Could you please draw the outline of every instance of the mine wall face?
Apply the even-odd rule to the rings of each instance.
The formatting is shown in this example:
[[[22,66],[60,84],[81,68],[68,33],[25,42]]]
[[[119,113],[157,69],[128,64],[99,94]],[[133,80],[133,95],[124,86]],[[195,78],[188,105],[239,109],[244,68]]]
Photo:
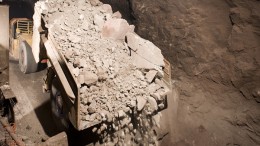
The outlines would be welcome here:
[[[185,74],[191,77],[197,76],[202,77],[217,83],[227,85],[233,85],[240,90],[247,98],[251,99],[254,91],[254,87],[259,86],[259,67],[260,63],[259,32],[260,17],[259,9],[260,3],[257,1],[246,1],[242,0],[236,1],[208,1],[204,0],[190,1],[187,0],[167,1],[130,0],[137,27],[136,31],[143,37],[152,41],[162,49],[166,57],[174,64],[176,69],[185,72]],[[178,73],[174,72],[174,77],[179,77]]]
[[[184,129],[193,131],[197,127],[202,127],[206,132],[215,131],[213,134],[219,133],[216,144],[221,144],[234,143],[244,145],[254,145],[259,144],[260,140],[259,135],[248,131],[245,127],[254,126],[259,127],[260,123],[259,117],[260,83],[260,37],[259,33],[260,19],[259,1],[253,0],[248,1],[242,0],[219,1],[197,0],[193,1],[185,0],[168,0],[164,1],[138,0],[130,0],[131,14],[135,18],[133,22],[136,26],[136,32],[143,37],[153,42],[162,49],[164,56],[170,61],[173,66],[172,76],[179,88],[180,94],[180,102],[178,108],[179,118],[183,127],[179,134],[189,139],[195,140]],[[229,128],[233,131],[244,131],[237,135],[224,129]],[[206,142],[201,139],[194,142],[198,145]],[[248,120],[250,124],[246,126],[241,126]],[[251,128],[255,131],[259,132],[259,128]],[[203,117],[207,121],[202,121],[199,117]],[[230,124],[222,124],[223,120]],[[230,142],[229,137],[235,141]],[[191,123],[188,120],[196,121]],[[241,140],[237,137],[243,137]],[[233,127],[238,124],[237,128]],[[222,135],[222,132],[227,133]],[[249,121],[256,121],[255,123]],[[177,138],[176,141],[181,140]],[[223,127],[218,129],[217,127]]]

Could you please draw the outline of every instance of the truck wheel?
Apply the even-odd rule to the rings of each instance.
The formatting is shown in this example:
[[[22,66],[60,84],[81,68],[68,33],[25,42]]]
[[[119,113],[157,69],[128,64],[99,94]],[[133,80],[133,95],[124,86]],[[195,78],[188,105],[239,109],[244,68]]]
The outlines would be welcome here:
[[[68,120],[66,117],[66,115],[63,109],[64,107],[63,103],[63,99],[61,95],[60,88],[60,86],[56,77],[55,77],[52,82],[51,90],[50,95],[51,93],[51,104],[52,116],[55,123],[58,129],[59,130],[63,131],[67,131],[69,129],[69,125]]]
[[[26,41],[22,41],[20,44],[19,53],[19,67],[22,72],[26,74],[28,73],[32,73],[37,71],[37,67],[38,65],[35,61],[32,51],[31,47],[29,45]]]

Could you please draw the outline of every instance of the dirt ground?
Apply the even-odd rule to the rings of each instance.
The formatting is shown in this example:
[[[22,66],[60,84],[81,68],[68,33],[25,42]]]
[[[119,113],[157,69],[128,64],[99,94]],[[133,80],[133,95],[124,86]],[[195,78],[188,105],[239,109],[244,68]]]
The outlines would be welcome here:
[[[17,130],[17,134],[27,143],[37,143],[42,142],[46,140],[50,137],[53,136],[59,132],[54,125],[51,117],[50,98],[48,93],[43,93],[42,89],[43,77],[47,71],[45,70],[32,74],[24,74],[20,71],[18,66],[18,62],[11,59],[9,64],[10,66],[10,85],[18,101],[14,108],[16,118]]]

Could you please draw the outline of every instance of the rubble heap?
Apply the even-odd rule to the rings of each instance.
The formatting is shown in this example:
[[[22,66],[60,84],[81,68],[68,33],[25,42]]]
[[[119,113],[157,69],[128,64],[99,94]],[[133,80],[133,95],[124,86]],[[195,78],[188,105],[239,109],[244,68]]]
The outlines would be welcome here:
[[[124,143],[134,141],[137,143],[141,141],[146,142],[151,144],[155,144],[156,138],[150,135],[154,135],[151,127],[155,125],[159,126],[160,115],[158,111],[164,108],[164,99],[169,90],[162,80],[163,76],[164,59],[159,48],[152,43],[140,37],[134,33],[134,26],[128,24],[126,20],[121,19],[121,14],[118,12],[113,13],[110,5],[104,4],[97,0],[71,0],[47,0],[36,3],[36,6],[40,6],[43,10],[43,16],[49,31],[53,36],[60,48],[60,51],[64,56],[77,81],[80,91],[81,126],[88,127],[97,123],[102,123],[98,126],[92,129],[96,132],[104,137],[104,142],[115,141],[120,145]],[[126,142],[127,134],[131,136]],[[114,134],[120,129],[124,129],[118,133]]]

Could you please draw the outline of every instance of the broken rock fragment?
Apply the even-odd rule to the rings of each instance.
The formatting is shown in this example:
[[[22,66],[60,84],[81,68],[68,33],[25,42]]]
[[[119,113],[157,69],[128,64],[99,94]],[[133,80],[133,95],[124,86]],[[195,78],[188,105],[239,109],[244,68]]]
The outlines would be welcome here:
[[[152,110],[151,112],[153,112],[157,110],[158,110],[158,106],[156,101],[153,97],[149,96],[147,99],[149,103]]]
[[[126,34],[127,42],[128,46],[133,50],[140,56],[151,63],[158,66],[164,66],[164,59],[162,53],[161,55],[161,50],[157,47],[151,42],[142,38],[136,34],[134,33],[128,33]]]
[[[120,118],[124,117],[125,116],[125,112],[123,110],[119,110],[117,113],[117,117]]]
[[[161,70],[159,69],[161,68],[156,65],[152,63],[148,60],[147,60],[135,52],[131,52],[131,57],[132,57],[131,61],[134,66],[139,69],[143,69],[156,70]]]
[[[135,99],[137,99],[137,111],[141,111],[144,107],[147,101],[144,97],[140,96],[139,96]]]
[[[104,13],[112,14],[113,13],[112,8],[109,4],[103,4],[101,7],[101,11]]]
[[[90,85],[95,84],[98,80],[98,76],[95,74],[89,71],[85,71],[84,74],[84,80],[85,84]]]
[[[77,67],[72,70],[73,74],[77,77],[79,76],[79,68]]]
[[[80,74],[78,77],[78,81],[81,85],[85,83],[84,76],[85,75]]]
[[[85,21],[84,21],[81,26],[82,29],[85,30],[85,31],[89,29],[89,23]]]
[[[73,51],[72,50],[68,50],[64,53],[66,54],[64,55],[66,59],[70,59],[72,57],[73,53]]]
[[[126,36],[127,41],[127,45],[134,51],[138,51],[136,50],[141,46],[142,42],[141,41],[140,36],[134,33],[127,33]]]
[[[97,72],[98,80],[106,80],[108,77],[108,75],[106,71],[104,71],[106,70],[100,67],[98,67]]]
[[[118,18],[118,19],[122,18],[122,16],[120,12],[118,11],[114,13],[113,12],[112,18]]]
[[[104,24],[104,20],[102,16],[96,14],[94,17],[94,24],[98,26],[98,30],[101,30]]]
[[[94,101],[89,105],[88,109],[87,109],[90,114],[91,114],[95,113],[97,104],[96,101]]]
[[[129,29],[129,25],[126,20],[122,19],[111,19],[107,21],[106,21],[102,30],[102,36],[106,38],[110,38],[115,40],[124,39],[126,34],[127,33]]]
[[[82,40],[81,39],[79,36],[72,34],[67,38],[73,43],[78,43]]]
[[[158,71],[154,70],[150,70],[146,75],[145,77],[146,77],[148,83],[151,83],[156,76]]]
[[[102,3],[98,0],[89,0],[90,4],[93,6],[97,6],[101,4]]]

